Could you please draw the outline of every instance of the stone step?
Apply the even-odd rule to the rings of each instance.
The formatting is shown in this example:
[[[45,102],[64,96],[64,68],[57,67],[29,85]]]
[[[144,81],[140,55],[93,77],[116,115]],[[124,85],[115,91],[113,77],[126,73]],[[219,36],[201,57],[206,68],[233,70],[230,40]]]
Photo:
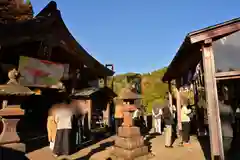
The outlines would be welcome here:
[[[127,159],[115,156],[114,155],[107,159],[106,157],[106,160],[149,160],[153,158],[154,157],[150,154],[148,155],[146,155],[134,158],[135,159]]]
[[[121,137],[131,137],[140,136],[141,134],[140,135],[140,131],[139,127],[131,126],[133,127],[129,127],[121,126],[123,127],[119,127],[118,130],[118,136]]]
[[[140,147],[132,150],[128,150],[118,147],[114,146],[116,147],[113,147],[111,153],[112,155],[117,157],[119,158],[123,158],[131,160],[136,158],[139,157],[143,156],[148,155],[148,147],[146,146]]]
[[[144,146],[144,140],[142,136],[138,136],[136,137],[128,138],[120,137],[116,137],[115,140],[115,146],[126,149],[131,150],[135,148],[138,148]]]

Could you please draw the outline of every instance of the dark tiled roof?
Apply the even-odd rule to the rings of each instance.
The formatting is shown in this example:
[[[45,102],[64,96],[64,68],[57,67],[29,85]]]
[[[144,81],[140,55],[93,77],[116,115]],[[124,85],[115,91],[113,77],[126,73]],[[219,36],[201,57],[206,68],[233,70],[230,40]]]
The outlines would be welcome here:
[[[65,56],[70,56],[76,59],[85,65],[89,68],[100,77],[108,76],[112,76],[115,72],[106,67],[89,54],[76,40],[72,35],[65,24],[63,20],[60,12],[57,8],[57,2],[51,1],[43,10],[32,19],[28,20],[24,20],[16,23],[4,24],[0,24],[0,34],[2,38],[0,38],[0,42],[2,46],[16,45],[23,42],[40,41],[46,39],[46,36],[52,35],[51,40],[55,44],[61,47],[67,48],[70,54]]]

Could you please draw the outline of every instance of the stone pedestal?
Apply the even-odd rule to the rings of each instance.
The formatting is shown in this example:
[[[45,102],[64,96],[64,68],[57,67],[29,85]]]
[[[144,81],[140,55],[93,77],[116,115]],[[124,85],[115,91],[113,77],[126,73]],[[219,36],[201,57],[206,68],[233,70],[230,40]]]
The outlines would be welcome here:
[[[7,118],[3,120],[2,119],[3,129],[1,134],[0,132],[0,145],[3,147],[9,148],[23,152],[25,152],[25,144],[21,143],[20,144],[20,139],[18,135],[16,130],[19,119],[13,119]]]
[[[112,149],[111,154],[111,158],[114,160],[145,160],[149,159],[149,157],[148,146],[145,146],[144,144],[144,140],[140,133],[140,129],[138,127],[132,126],[120,126],[118,130],[118,135],[115,140],[115,144]]]

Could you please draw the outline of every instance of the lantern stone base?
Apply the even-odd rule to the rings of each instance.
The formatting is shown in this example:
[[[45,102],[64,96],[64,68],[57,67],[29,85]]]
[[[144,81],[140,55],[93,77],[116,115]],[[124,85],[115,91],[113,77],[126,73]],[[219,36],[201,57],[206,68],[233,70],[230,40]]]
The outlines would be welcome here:
[[[0,143],[1,147],[9,148],[15,150],[23,152],[27,151],[26,150],[25,148],[26,148],[24,143],[20,143],[20,139],[16,129],[17,127],[17,123],[18,123],[20,119],[13,119],[7,118],[1,121],[1,122],[3,125],[2,133],[0,133]]]
[[[145,146],[143,137],[141,136],[139,127],[134,126],[122,126],[118,128],[118,135],[115,140],[115,144],[112,149],[111,154],[111,159],[116,160],[145,160],[149,159],[149,153],[148,146]]]
[[[26,151],[26,145],[23,143],[11,143],[7,144],[1,145],[1,147],[10,149],[16,151],[22,152],[25,153]]]

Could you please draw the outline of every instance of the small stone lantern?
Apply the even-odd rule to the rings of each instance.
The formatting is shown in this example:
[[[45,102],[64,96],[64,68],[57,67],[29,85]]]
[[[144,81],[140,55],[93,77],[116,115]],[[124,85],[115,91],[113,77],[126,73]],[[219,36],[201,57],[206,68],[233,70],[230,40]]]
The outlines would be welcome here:
[[[141,97],[137,94],[133,92],[129,89],[123,89],[121,93],[119,95],[118,99],[122,100],[123,104],[124,120],[123,124],[118,129],[118,135],[117,135],[115,140],[115,144],[112,149],[111,156],[112,159],[115,160],[121,159],[128,160],[132,160],[139,159],[144,160],[149,158],[148,146],[145,146],[143,136],[141,136],[140,129],[139,127],[134,126],[132,116],[132,112],[136,110],[137,108],[135,101],[139,100]]]

